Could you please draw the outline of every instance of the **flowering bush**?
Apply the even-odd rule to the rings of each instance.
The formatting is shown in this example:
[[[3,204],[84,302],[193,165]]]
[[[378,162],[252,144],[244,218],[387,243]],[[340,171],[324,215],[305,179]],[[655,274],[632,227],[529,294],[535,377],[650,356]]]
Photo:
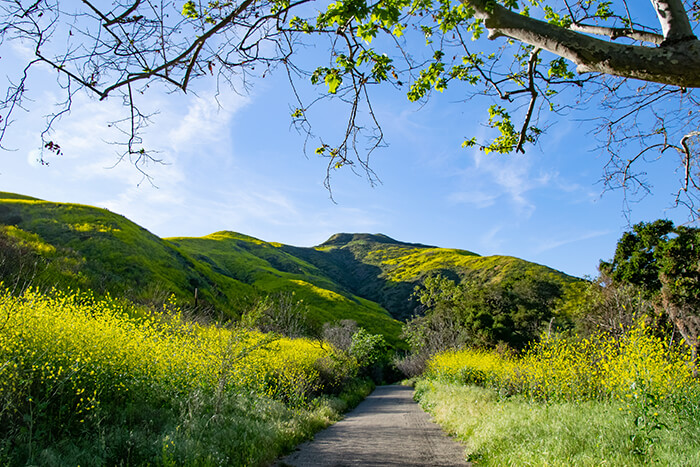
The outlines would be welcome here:
[[[60,464],[168,463],[172,455],[185,464],[211,457],[212,464],[254,464],[267,462],[288,443],[299,442],[328,417],[311,398],[321,394],[331,378],[319,371],[327,360],[337,360],[333,348],[308,339],[290,339],[237,327],[204,326],[184,319],[173,302],[165,303],[163,313],[154,313],[108,297],[99,299],[88,293],[51,292],[46,295],[30,289],[18,297],[0,290],[0,464],[44,463],[36,458],[53,451]],[[334,381],[349,381],[358,371],[354,359],[344,359],[332,368]],[[163,443],[163,459],[159,459],[159,443]],[[339,387],[327,388],[339,393]],[[76,457],[64,457],[68,451]]]
[[[518,358],[500,355],[492,351],[472,350],[449,351],[434,356],[428,363],[427,376],[448,381],[492,387],[508,394],[519,393],[537,400],[577,401],[582,400],[623,400],[651,395],[657,398],[663,398],[682,393],[687,387],[697,384],[692,374],[693,364],[687,347],[672,347],[665,341],[651,334],[641,323],[620,337],[605,333],[598,334],[586,339],[577,339],[562,337],[545,337],[539,342],[533,345]]]

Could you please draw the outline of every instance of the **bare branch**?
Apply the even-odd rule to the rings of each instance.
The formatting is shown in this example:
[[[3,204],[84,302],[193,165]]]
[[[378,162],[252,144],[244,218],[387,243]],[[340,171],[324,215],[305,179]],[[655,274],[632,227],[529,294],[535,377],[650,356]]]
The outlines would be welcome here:
[[[111,20],[106,21],[104,25],[105,27],[109,27],[113,24],[118,23],[126,18],[140,6],[141,0],[136,0],[132,6],[128,8],[125,12]]]
[[[691,177],[690,173],[691,159],[691,151],[688,145],[688,140],[693,137],[700,136],[700,131],[693,131],[683,136],[680,142],[684,156],[685,173],[684,186],[684,191],[688,191],[689,181]]]
[[[532,116],[533,114],[538,94],[534,83],[535,69],[538,55],[542,49],[537,48],[532,52],[528,61],[528,73],[529,85],[527,89],[531,93],[531,98],[519,136],[518,142],[515,151],[523,153],[525,152],[523,146],[527,139],[527,134]]]

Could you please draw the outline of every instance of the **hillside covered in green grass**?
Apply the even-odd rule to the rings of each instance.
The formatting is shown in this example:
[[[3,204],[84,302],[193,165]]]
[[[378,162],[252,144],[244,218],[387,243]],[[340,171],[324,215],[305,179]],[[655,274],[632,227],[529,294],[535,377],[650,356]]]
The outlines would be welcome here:
[[[206,314],[215,319],[236,318],[251,308],[265,295],[282,293],[291,294],[306,307],[311,323],[319,327],[324,322],[352,319],[372,333],[382,333],[394,344],[400,332],[400,321],[408,318],[415,312],[417,304],[412,296],[415,288],[428,276],[439,274],[460,282],[489,283],[529,276],[563,285],[578,280],[552,269],[512,257],[495,256],[483,257],[471,252],[400,242],[383,235],[337,233],[318,247],[304,248],[268,242],[234,232],[218,232],[199,238],[160,238],[122,216],[100,208],[75,204],[49,202],[11,193],[0,193],[0,278],[7,286],[20,288],[30,284],[45,288],[53,286],[89,289],[100,295],[109,294],[152,305],[163,304],[171,294],[182,303],[191,304],[197,313]]]
[[[356,234],[341,233],[334,235],[322,244],[314,248],[283,247],[298,257],[303,258],[326,272],[333,280],[359,295],[379,303],[398,319],[406,320],[414,314],[418,305],[413,296],[416,286],[422,284],[427,277],[441,275],[458,283],[469,282],[479,285],[530,278],[563,286],[580,280],[548,267],[510,256],[481,256],[470,251],[441,248],[419,244],[399,242],[384,235]]]

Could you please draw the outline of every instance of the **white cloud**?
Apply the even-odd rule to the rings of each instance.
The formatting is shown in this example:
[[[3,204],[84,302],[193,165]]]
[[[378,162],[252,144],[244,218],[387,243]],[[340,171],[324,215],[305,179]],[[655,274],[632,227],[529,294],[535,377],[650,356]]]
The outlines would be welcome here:
[[[517,215],[524,218],[528,218],[534,213],[536,206],[528,196],[529,192],[549,186],[557,174],[534,170],[530,159],[519,155],[507,155],[503,156],[492,154],[487,155],[480,151],[474,151],[472,155],[473,165],[459,172],[461,184],[465,189],[455,191],[448,198],[451,202],[472,204],[479,208],[490,208],[501,198],[508,201],[515,210]]]
[[[40,157],[40,155],[39,151],[35,149],[36,150],[30,150],[27,154],[27,163],[32,167],[38,167],[41,165],[39,161]]]
[[[233,115],[247,104],[250,99],[231,92],[217,96],[214,91],[206,91],[195,97],[189,97],[187,113],[183,116],[175,114],[170,108],[168,114],[168,122],[165,126],[171,128],[167,135],[168,146],[175,151],[182,151],[183,147],[189,149],[194,145],[201,145],[218,143],[226,140],[230,132],[229,128]],[[178,101],[184,100],[181,97]]]

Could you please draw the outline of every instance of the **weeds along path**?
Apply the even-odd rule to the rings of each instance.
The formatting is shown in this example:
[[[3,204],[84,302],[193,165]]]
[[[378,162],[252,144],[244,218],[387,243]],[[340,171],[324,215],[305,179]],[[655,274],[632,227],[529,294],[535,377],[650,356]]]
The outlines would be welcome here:
[[[372,466],[464,466],[468,465],[464,460],[464,447],[446,435],[413,400],[413,388],[401,386],[380,386],[364,401],[341,421],[316,435],[313,441],[302,444],[296,452],[278,461],[277,466]]]

